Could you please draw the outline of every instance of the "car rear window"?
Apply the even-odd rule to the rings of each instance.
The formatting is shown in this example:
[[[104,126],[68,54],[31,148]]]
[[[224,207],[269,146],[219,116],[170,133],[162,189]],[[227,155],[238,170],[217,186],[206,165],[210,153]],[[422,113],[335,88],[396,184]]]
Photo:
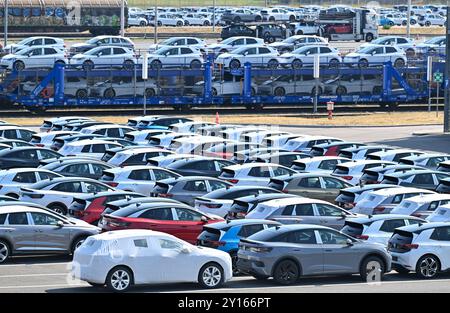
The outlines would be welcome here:
[[[233,170],[227,169],[222,169],[222,172],[220,176],[224,178],[233,178],[235,176],[235,172]]]
[[[7,215],[8,214],[0,214],[0,225],[3,225],[5,222]]]
[[[202,232],[197,239],[200,241],[206,240],[211,241],[219,241],[221,235],[221,231],[218,229],[208,227],[204,227]]]
[[[115,176],[113,173],[105,172],[104,172],[100,179],[100,180],[105,181],[113,181]]]
[[[349,172],[349,168],[344,166],[341,166],[337,165],[333,173],[335,174],[342,175],[347,175]]]

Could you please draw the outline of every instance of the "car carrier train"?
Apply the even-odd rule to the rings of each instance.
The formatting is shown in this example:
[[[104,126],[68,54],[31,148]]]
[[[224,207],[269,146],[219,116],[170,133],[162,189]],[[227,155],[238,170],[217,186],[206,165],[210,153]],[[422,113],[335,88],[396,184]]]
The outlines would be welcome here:
[[[120,33],[122,0],[8,0],[8,14],[5,14],[5,6],[0,7],[0,31],[4,32],[5,16],[8,16],[8,33],[34,33],[57,32],[77,32],[88,31],[94,35],[104,35],[102,34],[116,35]],[[125,0],[125,18],[127,18],[127,3]],[[125,19],[125,25],[128,23]]]

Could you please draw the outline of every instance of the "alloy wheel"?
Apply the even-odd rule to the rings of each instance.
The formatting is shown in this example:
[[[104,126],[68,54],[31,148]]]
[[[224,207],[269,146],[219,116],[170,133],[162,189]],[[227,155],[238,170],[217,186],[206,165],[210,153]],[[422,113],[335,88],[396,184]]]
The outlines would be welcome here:
[[[5,243],[1,242],[0,243],[0,263],[4,262],[7,259],[9,255],[9,249],[7,245]]]
[[[438,264],[436,260],[432,257],[426,257],[420,262],[419,269],[422,276],[425,277],[430,278],[435,276],[438,270]]]
[[[222,278],[222,275],[220,270],[215,266],[211,265],[211,266],[206,267],[204,271],[203,272],[202,277],[204,284],[208,286],[209,287],[213,287],[217,286],[220,282]]]
[[[114,272],[111,277],[111,284],[114,289],[120,291],[125,290],[130,285],[131,279],[129,275],[126,271],[120,269]]]

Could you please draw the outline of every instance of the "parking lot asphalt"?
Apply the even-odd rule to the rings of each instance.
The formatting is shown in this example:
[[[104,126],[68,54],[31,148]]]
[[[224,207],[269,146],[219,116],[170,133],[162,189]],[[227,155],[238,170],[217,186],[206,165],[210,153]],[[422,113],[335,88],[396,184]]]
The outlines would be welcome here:
[[[434,152],[450,153],[450,135],[446,134],[440,134],[444,127],[440,125],[424,125],[422,126],[405,126],[383,127],[310,127],[305,126],[291,127],[279,127],[283,130],[301,134],[320,135],[332,136],[351,141],[360,141],[366,143],[384,144],[404,148],[417,149]],[[420,136],[414,135],[414,133],[430,134]]]
[[[427,292],[431,293],[444,292],[450,292],[450,274],[443,274],[439,279],[427,280],[417,280],[413,274],[407,275],[400,275],[393,272],[386,275],[384,281],[380,283],[364,283],[358,275],[346,276],[303,278],[296,284],[292,286],[278,286],[272,280],[260,281],[248,276],[239,276],[234,278],[220,289],[214,290],[208,290],[208,292],[237,293],[343,293],[353,292],[358,293],[366,293]],[[20,257],[14,258],[6,264],[0,265],[0,292],[11,293],[59,293],[63,292],[78,293],[106,292],[106,288],[94,288],[83,282],[73,281],[70,277],[70,257],[49,256],[45,257],[24,258]],[[196,284],[165,284],[161,285],[141,286],[133,289],[134,292],[158,292],[168,293],[195,292],[206,292]]]

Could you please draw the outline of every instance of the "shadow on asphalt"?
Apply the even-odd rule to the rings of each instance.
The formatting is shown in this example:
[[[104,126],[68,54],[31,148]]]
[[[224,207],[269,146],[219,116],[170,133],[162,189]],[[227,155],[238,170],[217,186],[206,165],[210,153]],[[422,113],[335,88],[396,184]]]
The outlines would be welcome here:
[[[434,135],[416,136],[412,136],[400,139],[386,140],[382,142],[377,142],[380,144],[391,145],[400,147],[404,148],[426,150],[439,152],[446,153],[450,153],[450,134],[443,134],[441,135]]]
[[[160,292],[221,292],[221,288],[212,290],[206,289],[202,289],[198,284],[190,283],[178,283],[176,284],[142,285],[132,288],[129,292],[133,293]],[[361,279],[359,275],[348,275],[344,276],[311,277],[300,279],[298,283],[288,287],[302,286],[317,287],[325,285],[334,285],[338,286],[344,284],[353,284],[364,283]],[[284,287],[277,284],[271,279],[264,281],[260,281],[248,276],[242,276],[237,279],[227,282],[222,289],[227,289],[228,292],[232,291],[238,292],[242,289],[259,289],[254,292],[263,290],[265,288],[271,288]],[[108,292],[108,289],[101,287],[72,287],[52,289],[45,291],[51,293],[103,293]],[[384,282],[390,282],[403,281],[405,282],[418,280],[414,274],[403,275],[394,273],[385,276]],[[450,273],[442,273],[436,280],[450,278]]]
[[[55,264],[63,262],[71,262],[72,260],[72,256],[68,255],[46,255],[32,256],[26,255],[28,256],[16,256],[12,257],[5,263],[3,264],[8,265],[21,265],[19,264],[28,265],[37,265],[47,263],[55,263]]]

